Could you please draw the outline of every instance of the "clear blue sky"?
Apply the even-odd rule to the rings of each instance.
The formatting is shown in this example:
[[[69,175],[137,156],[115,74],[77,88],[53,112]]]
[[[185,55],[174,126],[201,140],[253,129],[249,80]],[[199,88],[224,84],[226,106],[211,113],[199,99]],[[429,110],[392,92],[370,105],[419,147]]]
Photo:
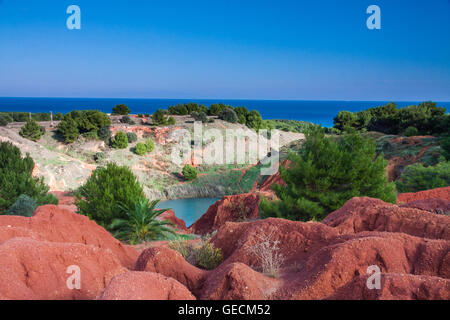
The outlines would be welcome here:
[[[260,99],[376,100],[423,100],[450,101],[450,0],[328,0],[306,1],[188,0],[154,1],[54,0],[40,1],[18,0],[0,0],[0,96],[62,97],[201,98]],[[82,29],[70,31],[66,27],[66,8],[72,4],[80,5],[82,13]],[[366,7],[375,3],[381,7],[382,30],[368,30],[366,26]]]

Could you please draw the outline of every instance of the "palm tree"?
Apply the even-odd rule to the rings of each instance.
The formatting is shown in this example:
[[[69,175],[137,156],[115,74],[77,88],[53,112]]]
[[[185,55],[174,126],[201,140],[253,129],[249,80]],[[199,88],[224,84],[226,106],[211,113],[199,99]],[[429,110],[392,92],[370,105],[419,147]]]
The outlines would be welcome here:
[[[137,244],[143,241],[159,240],[160,239],[171,238],[176,235],[174,229],[169,226],[175,226],[169,221],[163,220],[159,220],[156,218],[169,209],[164,209],[154,210],[160,200],[155,200],[149,203],[147,199],[140,199],[131,206],[121,206],[128,218],[129,219],[114,219],[109,228],[114,231],[114,236],[119,239],[123,240],[127,240],[132,244]]]

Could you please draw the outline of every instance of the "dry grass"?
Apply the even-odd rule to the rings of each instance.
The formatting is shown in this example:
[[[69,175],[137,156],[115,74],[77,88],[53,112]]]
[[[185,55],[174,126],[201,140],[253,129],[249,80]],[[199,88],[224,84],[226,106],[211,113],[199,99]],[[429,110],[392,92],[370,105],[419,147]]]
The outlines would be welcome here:
[[[246,251],[255,257],[263,274],[271,277],[278,278],[280,269],[284,262],[285,258],[281,253],[279,247],[280,241],[274,239],[274,230],[267,234],[260,228],[260,234],[256,236],[256,240],[254,244],[245,246]]]

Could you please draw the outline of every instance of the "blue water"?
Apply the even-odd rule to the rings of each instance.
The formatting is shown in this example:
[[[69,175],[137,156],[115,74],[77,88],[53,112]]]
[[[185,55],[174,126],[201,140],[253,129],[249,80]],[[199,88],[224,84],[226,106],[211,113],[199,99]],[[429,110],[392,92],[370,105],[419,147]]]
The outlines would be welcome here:
[[[182,219],[186,222],[186,226],[189,227],[203,215],[207,211],[210,206],[221,198],[192,198],[190,199],[183,199],[163,201],[158,203],[157,207],[166,209],[167,208],[172,208],[178,218]]]
[[[159,108],[167,108],[172,105],[180,103],[195,102],[199,104],[209,105],[220,102],[234,106],[244,106],[250,109],[257,109],[261,114],[264,119],[287,119],[307,121],[329,127],[333,126],[333,119],[339,111],[345,110],[354,112],[385,104],[391,101],[332,101],[280,100],[250,100],[208,99],[144,99],[96,98],[20,98],[0,97],[0,111],[49,112],[49,111],[66,113],[75,109],[94,109],[109,113],[115,105],[122,103],[128,105],[133,113],[147,113],[151,114]],[[396,103],[400,107],[421,103],[417,101],[403,102]],[[439,102],[438,105],[450,109],[450,102]]]

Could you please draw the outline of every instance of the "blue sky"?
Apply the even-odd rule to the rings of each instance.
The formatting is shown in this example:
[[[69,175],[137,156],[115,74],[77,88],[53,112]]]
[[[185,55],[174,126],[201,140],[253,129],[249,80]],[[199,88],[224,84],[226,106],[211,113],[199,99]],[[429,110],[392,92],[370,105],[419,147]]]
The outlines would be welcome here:
[[[264,99],[335,100],[423,100],[450,101],[450,0],[372,0],[264,1],[230,0],[150,1],[56,0],[50,1],[0,0],[0,96],[35,97],[98,97]],[[68,30],[66,26],[66,8],[74,3],[81,8],[82,30]],[[376,3],[381,9],[381,30],[368,30],[366,26],[366,7]]]

